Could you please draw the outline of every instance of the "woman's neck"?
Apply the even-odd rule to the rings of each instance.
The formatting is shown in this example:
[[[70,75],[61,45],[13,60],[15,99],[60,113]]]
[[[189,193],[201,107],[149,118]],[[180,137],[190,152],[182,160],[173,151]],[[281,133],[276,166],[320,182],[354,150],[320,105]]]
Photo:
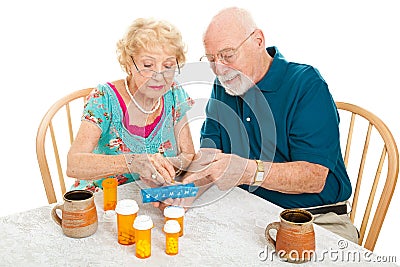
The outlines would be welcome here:
[[[132,80],[127,79],[128,88],[126,88],[130,93],[131,95],[134,99],[143,109],[148,110],[152,110],[159,100],[158,98],[150,98],[148,97],[139,90],[136,84],[137,83],[132,82]]]

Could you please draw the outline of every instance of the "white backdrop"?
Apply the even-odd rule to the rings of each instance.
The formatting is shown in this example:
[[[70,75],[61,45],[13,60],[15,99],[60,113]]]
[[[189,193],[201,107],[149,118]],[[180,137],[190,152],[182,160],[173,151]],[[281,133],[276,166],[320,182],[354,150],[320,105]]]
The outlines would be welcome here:
[[[188,48],[188,62],[196,62],[204,52],[202,46],[202,34],[211,17],[221,8],[235,5],[249,9],[253,14],[256,21],[265,34],[267,45],[276,45],[288,60],[310,64],[318,68],[328,83],[334,100],[351,102],[367,108],[383,119],[395,135],[396,140],[400,144],[400,130],[398,126],[399,106],[398,100],[394,95],[399,88],[399,78],[400,42],[398,35],[399,15],[396,1],[340,1],[297,0],[287,1],[186,1],[140,1],[99,1],[77,0],[63,1],[39,0],[33,1],[19,0],[0,2],[0,66],[2,103],[0,109],[3,120],[0,133],[2,145],[0,200],[0,216],[47,204],[37,164],[35,150],[35,138],[38,124],[49,106],[60,97],[74,90],[94,86],[101,82],[112,81],[124,77],[115,57],[115,44],[135,18],[151,16],[168,20],[180,28]],[[400,250],[390,241],[400,239],[398,228],[400,224],[400,189],[397,188],[375,251],[382,255],[396,255],[400,262]],[[201,92],[203,97],[209,97],[210,91]],[[198,132],[193,132],[194,138],[198,138]]]

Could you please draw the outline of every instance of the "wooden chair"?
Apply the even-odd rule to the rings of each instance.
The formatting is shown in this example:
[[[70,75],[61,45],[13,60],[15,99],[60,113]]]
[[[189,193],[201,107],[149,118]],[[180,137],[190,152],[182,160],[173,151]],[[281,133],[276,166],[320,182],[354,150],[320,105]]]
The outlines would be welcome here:
[[[359,244],[372,251],[373,251],[394,192],[398,176],[399,168],[399,155],[396,143],[390,131],[383,121],[373,114],[363,108],[352,104],[340,102],[335,102],[341,118],[341,135],[346,141],[346,136],[342,130],[343,122],[347,112],[349,124],[344,126],[348,129],[344,157],[344,161],[353,185],[352,177],[357,177],[355,184],[354,193],[351,199],[351,205],[352,209],[350,215],[351,220],[354,224],[356,217],[356,213],[361,213],[358,222],[361,224],[355,223],[360,232],[360,237]],[[355,131],[364,120],[364,127],[361,134]],[[350,155],[350,149],[358,147],[359,153],[353,152]],[[355,176],[350,175],[351,169],[350,165],[353,165]],[[369,162],[371,157],[375,157],[374,164]],[[373,214],[372,221],[369,220],[372,210],[374,210]],[[379,182],[382,173],[385,179]],[[357,154],[357,159],[352,155]],[[376,149],[371,148],[375,145]],[[369,178],[363,179],[364,176]],[[377,191],[380,192],[377,196]]]
[[[84,99],[90,92],[94,88],[88,88],[73,92],[60,99],[52,105],[44,116],[38,128],[36,139],[36,148],[37,158],[45,190],[49,204],[57,202],[56,192],[52,183],[56,182],[59,186],[59,190],[57,192],[63,195],[66,191],[63,167],[66,163],[66,153],[60,153],[60,144],[68,144],[66,149],[68,150],[74,139],[73,126],[80,123],[80,116],[75,116],[71,117],[71,112],[73,104],[72,102],[79,99]],[[49,164],[50,158],[46,153],[46,148],[52,150],[47,147],[51,146],[48,141],[46,146],[46,135],[49,130],[53,151],[51,161],[55,163],[50,165],[50,166],[55,165],[57,172],[54,168],[49,168]],[[64,126],[62,134],[58,135],[59,139],[65,141],[57,143],[56,138],[55,125]],[[82,114],[84,101],[79,103],[79,114]],[[52,180],[58,175],[58,182]],[[65,108],[65,113],[60,112],[64,106]],[[66,129],[68,129],[68,134],[66,133]],[[77,122],[74,125],[73,121]]]

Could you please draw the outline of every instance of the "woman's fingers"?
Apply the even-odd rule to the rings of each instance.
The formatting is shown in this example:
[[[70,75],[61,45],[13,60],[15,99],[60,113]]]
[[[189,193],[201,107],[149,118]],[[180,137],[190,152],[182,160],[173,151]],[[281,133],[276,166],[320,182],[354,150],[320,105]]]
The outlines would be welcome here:
[[[164,181],[161,182],[165,183],[163,182],[171,183],[174,176],[175,176],[175,172],[172,166],[164,157],[159,154],[155,154],[150,157],[151,162],[154,168],[158,174]],[[154,172],[151,177],[154,178]]]
[[[159,187],[162,185],[160,182],[151,178],[146,178],[142,176],[140,178],[144,183],[150,187],[154,188]]]
[[[159,163],[159,166],[161,166],[161,169],[159,170],[163,171],[165,170],[168,174],[169,177],[171,177],[171,179],[175,176],[175,172],[174,165],[165,157],[158,153],[156,154],[155,155],[156,163]]]
[[[163,166],[168,173],[169,173],[170,177],[174,177],[175,175],[175,173],[174,164],[168,160],[168,158],[163,157],[161,158],[162,164]]]
[[[152,171],[151,178],[161,183],[170,182],[171,180],[171,178],[169,174],[162,166],[158,161],[154,160],[152,160],[152,167],[153,165]]]
[[[182,198],[177,198],[173,199],[169,198],[165,200],[164,199],[163,204],[166,206],[182,206],[184,203],[184,199]]]

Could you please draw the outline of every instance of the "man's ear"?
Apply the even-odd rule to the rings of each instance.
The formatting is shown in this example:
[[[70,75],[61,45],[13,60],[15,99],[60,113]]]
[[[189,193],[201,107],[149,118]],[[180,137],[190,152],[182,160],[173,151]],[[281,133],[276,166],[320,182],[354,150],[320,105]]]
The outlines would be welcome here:
[[[265,40],[264,35],[262,31],[263,30],[257,29],[256,28],[254,35],[255,35],[255,39],[258,46],[263,48],[264,50],[265,46]]]

